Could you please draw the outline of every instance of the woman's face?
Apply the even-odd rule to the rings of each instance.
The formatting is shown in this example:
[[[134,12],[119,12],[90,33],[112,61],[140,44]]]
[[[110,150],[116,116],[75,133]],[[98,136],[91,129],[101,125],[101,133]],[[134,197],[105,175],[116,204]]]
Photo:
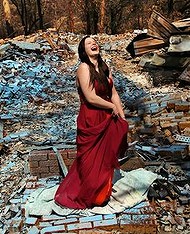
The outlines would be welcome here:
[[[86,53],[89,57],[93,57],[98,55],[100,51],[99,52],[99,47],[96,41],[92,38],[89,37],[85,39],[85,49]]]

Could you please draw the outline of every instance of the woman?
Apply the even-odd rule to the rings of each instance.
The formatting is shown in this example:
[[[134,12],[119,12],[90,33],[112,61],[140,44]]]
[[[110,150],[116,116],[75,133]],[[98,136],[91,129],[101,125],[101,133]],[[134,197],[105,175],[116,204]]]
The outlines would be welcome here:
[[[79,113],[77,120],[77,137],[76,141],[77,145],[77,157],[64,180],[63,180],[55,194],[55,202],[62,206],[77,209],[91,208],[94,206],[101,205],[108,201],[111,194],[113,173],[114,173],[114,169],[119,167],[118,158],[120,154],[126,150],[127,144],[127,138],[128,124],[125,118],[120,99],[114,86],[112,77],[108,67],[101,57],[99,47],[95,40],[89,36],[85,36],[81,41],[78,48],[79,57],[81,61],[77,71],[77,79],[76,81],[81,103]]]

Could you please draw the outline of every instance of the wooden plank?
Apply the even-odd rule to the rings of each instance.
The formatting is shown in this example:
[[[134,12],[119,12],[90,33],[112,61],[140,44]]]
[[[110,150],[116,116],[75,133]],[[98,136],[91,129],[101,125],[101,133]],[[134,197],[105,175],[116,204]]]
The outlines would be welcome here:
[[[186,18],[188,19],[184,19],[173,22],[172,23],[174,26],[183,31],[185,31],[189,30],[190,32],[190,18]]]
[[[45,38],[50,45],[52,49],[55,49],[57,46],[55,42],[54,42],[50,36],[50,35],[47,34],[47,33],[43,33],[45,34],[42,34],[43,38]]]
[[[163,45],[166,43],[162,40],[151,38],[146,38],[148,39],[144,39],[139,41],[134,42],[134,46],[135,48],[148,47],[160,45],[164,46]]]
[[[178,33],[181,31],[175,26],[167,19],[159,13],[157,11],[153,10],[153,11],[150,18],[148,25],[148,35],[150,35],[150,36],[163,39],[166,42],[168,42],[169,38],[172,34]]]
[[[165,46],[165,42],[162,40],[157,39],[153,38],[146,38],[148,39],[144,39],[137,41],[135,41],[133,45],[134,45],[134,47],[135,55],[138,56],[146,53],[151,52],[164,47]]]

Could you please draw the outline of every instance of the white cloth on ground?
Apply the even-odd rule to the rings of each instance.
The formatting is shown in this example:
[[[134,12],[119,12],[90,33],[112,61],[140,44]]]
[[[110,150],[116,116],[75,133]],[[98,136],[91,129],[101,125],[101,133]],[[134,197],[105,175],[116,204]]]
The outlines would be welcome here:
[[[60,207],[55,203],[53,198],[58,187],[58,185],[53,186],[48,188],[40,188],[35,191],[31,193],[25,206],[25,212],[26,216],[33,215],[39,215],[37,216],[46,215],[50,215],[54,211],[55,214],[66,216],[72,214],[88,215],[88,216],[96,214],[108,214],[119,213],[123,211],[127,208],[130,208],[147,199],[148,190],[151,184],[157,179],[158,175],[150,171],[141,168],[127,172],[120,170],[115,170],[115,180],[113,186],[112,193],[109,202],[104,206],[98,206],[91,209],[78,210],[74,209]]]

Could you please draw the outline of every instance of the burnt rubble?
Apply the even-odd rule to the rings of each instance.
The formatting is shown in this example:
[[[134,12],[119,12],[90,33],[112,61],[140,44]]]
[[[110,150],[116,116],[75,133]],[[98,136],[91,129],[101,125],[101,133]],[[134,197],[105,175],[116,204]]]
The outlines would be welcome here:
[[[145,233],[188,233],[190,229],[189,209],[190,197],[190,182],[189,178],[190,166],[190,96],[188,83],[180,87],[174,82],[158,87],[154,87],[152,77],[137,64],[138,60],[129,58],[126,48],[136,35],[128,33],[121,35],[110,36],[102,34],[95,36],[101,46],[103,57],[112,68],[115,84],[124,105],[126,117],[129,123],[129,133],[128,137],[129,147],[127,151],[120,160],[121,170],[128,171],[140,168],[144,168],[158,174],[158,179],[151,185],[148,195],[148,200],[119,214],[107,215],[96,215],[92,217],[82,217],[75,215],[64,217],[53,215],[40,217],[26,216],[25,211],[25,204],[30,193],[38,188],[58,184],[64,173],[66,173],[75,157],[76,118],[79,105],[79,101],[75,83],[75,74],[78,63],[77,52],[77,45],[82,36],[69,33],[57,33],[55,29],[50,29],[45,32],[40,32],[26,37],[20,36],[13,39],[0,40],[0,104],[1,108],[0,121],[0,153],[1,167],[0,171],[1,183],[1,191],[0,200],[1,214],[0,230],[1,234],[10,233],[55,233],[59,232],[66,233],[124,233],[128,232]],[[154,79],[158,78],[160,74],[158,70]],[[165,44],[165,39],[161,45]],[[187,75],[183,75],[186,80]]]
[[[166,18],[158,12],[154,10],[151,15],[148,24],[148,30],[138,33],[128,45],[126,48],[132,57],[140,56],[139,65],[146,69],[177,69],[181,71],[181,74],[178,75],[177,80],[181,82],[190,82],[189,77],[189,71],[190,53],[189,49],[190,41],[190,19],[184,19],[172,22]]]

